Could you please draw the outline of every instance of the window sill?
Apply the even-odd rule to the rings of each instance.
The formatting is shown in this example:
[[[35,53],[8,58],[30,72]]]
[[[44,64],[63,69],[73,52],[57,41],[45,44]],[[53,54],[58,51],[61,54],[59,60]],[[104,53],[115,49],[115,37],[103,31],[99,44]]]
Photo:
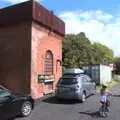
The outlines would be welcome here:
[[[55,80],[51,79],[49,80],[45,80],[44,83],[53,82]]]

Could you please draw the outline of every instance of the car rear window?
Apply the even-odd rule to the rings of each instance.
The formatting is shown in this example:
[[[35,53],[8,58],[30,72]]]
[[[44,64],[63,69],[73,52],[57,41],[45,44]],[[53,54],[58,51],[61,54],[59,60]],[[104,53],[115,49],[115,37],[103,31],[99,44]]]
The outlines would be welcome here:
[[[77,84],[77,79],[75,78],[62,78],[59,80],[59,84],[68,85]]]

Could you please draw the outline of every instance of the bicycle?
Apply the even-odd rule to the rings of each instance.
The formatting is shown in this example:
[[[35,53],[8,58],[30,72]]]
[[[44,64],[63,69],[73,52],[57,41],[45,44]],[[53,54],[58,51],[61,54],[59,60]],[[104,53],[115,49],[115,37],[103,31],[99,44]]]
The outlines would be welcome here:
[[[99,109],[99,113],[101,117],[108,117],[109,109],[109,105],[108,107],[106,103],[102,103],[101,107]]]
[[[102,117],[108,117],[108,115],[110,108],[110,99],[105,100],[104,98],[104,100],[100,100],[101,106],[99,109],[99,115]],[[110,96],[109,95],[109,97],[110,97]]]

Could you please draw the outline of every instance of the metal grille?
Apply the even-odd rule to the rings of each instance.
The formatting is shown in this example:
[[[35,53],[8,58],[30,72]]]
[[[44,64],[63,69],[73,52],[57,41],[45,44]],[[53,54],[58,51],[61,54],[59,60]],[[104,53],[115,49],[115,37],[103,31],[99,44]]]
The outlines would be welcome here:
[[[45,55],[45,74],[48,75],[52,75],[53,73],[53,55],[51,51],[47,51]]]

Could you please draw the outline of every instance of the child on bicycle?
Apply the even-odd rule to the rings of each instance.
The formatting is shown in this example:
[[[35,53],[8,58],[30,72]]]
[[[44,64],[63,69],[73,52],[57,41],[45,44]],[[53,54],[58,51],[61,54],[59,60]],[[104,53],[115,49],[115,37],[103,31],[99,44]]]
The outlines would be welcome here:
[[[101,103],[106,105],[107,111],[108,109],[108,108],[110,105],[110,98],[111,92],[108,90],[106,85],[102,85],[102,88],[100,90],[101,99],[100,100]]]

